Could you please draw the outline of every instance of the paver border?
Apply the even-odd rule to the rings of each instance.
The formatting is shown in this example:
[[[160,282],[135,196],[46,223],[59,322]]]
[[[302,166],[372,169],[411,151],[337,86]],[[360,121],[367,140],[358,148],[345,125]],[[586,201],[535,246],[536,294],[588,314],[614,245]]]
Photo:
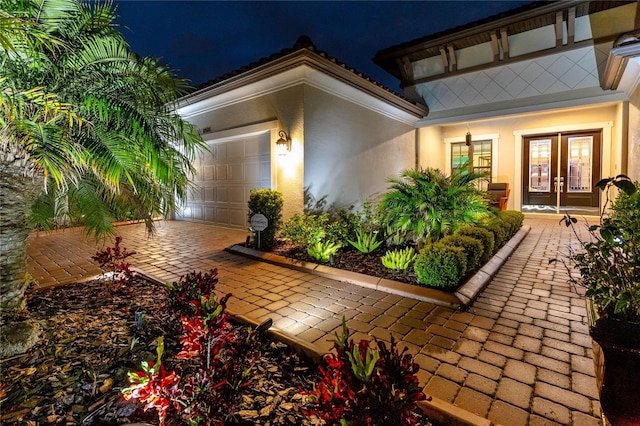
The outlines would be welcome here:
[[[226,252],[273,264],[364,287],[457,309],[465,309],[474,301],[528,234],[531,228],[527,225],[523,225],[513,237],[479,270],[467,281],[452,293],[432,288],[422,287],[401,282],[343,270],[325,265],[309,262],[295,260],[278,255],[249,248],[241,244],[235,244],[225,248]]]

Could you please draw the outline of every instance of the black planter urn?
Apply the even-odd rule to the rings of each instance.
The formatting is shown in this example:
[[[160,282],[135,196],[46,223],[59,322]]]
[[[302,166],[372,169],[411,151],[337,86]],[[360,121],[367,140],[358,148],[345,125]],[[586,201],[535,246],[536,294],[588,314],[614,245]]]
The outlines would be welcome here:
[[[604,424],[615,426],[623,426],[640,425],[640,323],[601,316],[592,301],[588,300],[587,305],[590,332],[593,342],[593,358],[597,384],[599,392]]]

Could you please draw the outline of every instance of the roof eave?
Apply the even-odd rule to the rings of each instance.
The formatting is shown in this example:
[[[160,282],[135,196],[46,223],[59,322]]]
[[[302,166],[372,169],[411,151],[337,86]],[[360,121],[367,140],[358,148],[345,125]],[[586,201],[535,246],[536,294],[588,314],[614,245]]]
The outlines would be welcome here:
[[[396,59],[403,57],[422,50],[436,46],[446,45],[455,41],[481,33],[494,30],[516,22],[524,21],[542,15],[571,7],[583,3],[588,3],[588,0],[566,0],[548,3],[544,2],[534,8],[520,12],[497,19],[488,18],[418,39],[413,43],[409,42],[383,49],[377,52],[373,60],[378,65],[392,74],[397,76],[396,73],[391,72],[395,66]],[[445,34],[439,37],[439,34]]]
[[[287,71],[297,67],[305,65],[336,79],[418,118],[424,117],[428,111],[424,105],[412,102],[368,79],[358,74],[346,66],[326,58],[311,50],[305,48],[290,53],[249,70],[194,92],[177,100],[176,109],[249,85]]]

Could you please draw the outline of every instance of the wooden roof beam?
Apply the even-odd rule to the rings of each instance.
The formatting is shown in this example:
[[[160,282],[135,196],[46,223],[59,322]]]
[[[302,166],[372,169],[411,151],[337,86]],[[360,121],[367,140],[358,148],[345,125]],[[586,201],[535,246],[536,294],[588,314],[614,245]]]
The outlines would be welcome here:
[[[450,45],[446,46],[449,53],[449,61],[451,65],[451,71],[453,72],[457,70],[457,63],[454,46],[450,44]]]
[[[414,79],[413,67],[410,61],[406,55],[401,58],[397,58],[396,63],[400,72],[402,85],[411,85]]]
[[[568,9],[567,26],[567,32],[568,44],[570,45],[574,43],[575,37],[575,27],[576,11],[576,7],[572,7]]]
[[[501,44],[503,52],[503,60],[509,59],[509,46],[508,33],[506,28],[501,28],[500,31],[500,36]]]
[[[555,31],[556,43],[556,47],[561,47],[563,44],[563,21],[564,23],[563,15],[563,11],[557,11],[555,15]]]
[[[500,60],[500,51],[498,43],[498,38],[496,33],[492,32],[490,35],[491,41],[491,46],[493,54],[493,62],[499,62]]]
[[[447,53],[444,47],[441,46],[439,49],[442,62],[444,71],[445,73],[449,71],[449,62],[447,57]]]

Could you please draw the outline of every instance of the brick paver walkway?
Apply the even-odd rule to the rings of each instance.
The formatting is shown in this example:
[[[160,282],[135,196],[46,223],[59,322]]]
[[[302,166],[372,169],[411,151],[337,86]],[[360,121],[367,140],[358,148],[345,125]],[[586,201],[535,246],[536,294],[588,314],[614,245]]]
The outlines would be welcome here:
[[[165,281],[174,281],[187,272],[219,267],[220,291],[233,293],[228,310],[258,320],[272,318],[277,328],[326,350],[332,346],[328,341],[338,329],[344,315],[355,339],[375,337],[387,341],[391,334],[412,352],[421,367],[419,375],[427,393],[501,425],[599,425],[600,411],[591,357],[591,342],[586,324],[586,314],[583,298],[567,283],[567,276],[561,265],[549,266],[547,259],[557,257],[559,249],[571,240],[571,231],[558,225],[557,219],[528,219],[524,222],[532,227],[531,232],[468,311],[463,312],[236,256],[222,251],[224,247],[245,241],[245,232],[186,222],[160,222],[155,238],[146,239],[143,225],[125,225],[118,228],[125,247],[138,253],[130,259],[133,265]],[[29,242],[29,270],[42,287],[93,276],[100,272],[90,258],[102,244],[84,240],[82,232],[75,229],[48,234],[32,235]]]

